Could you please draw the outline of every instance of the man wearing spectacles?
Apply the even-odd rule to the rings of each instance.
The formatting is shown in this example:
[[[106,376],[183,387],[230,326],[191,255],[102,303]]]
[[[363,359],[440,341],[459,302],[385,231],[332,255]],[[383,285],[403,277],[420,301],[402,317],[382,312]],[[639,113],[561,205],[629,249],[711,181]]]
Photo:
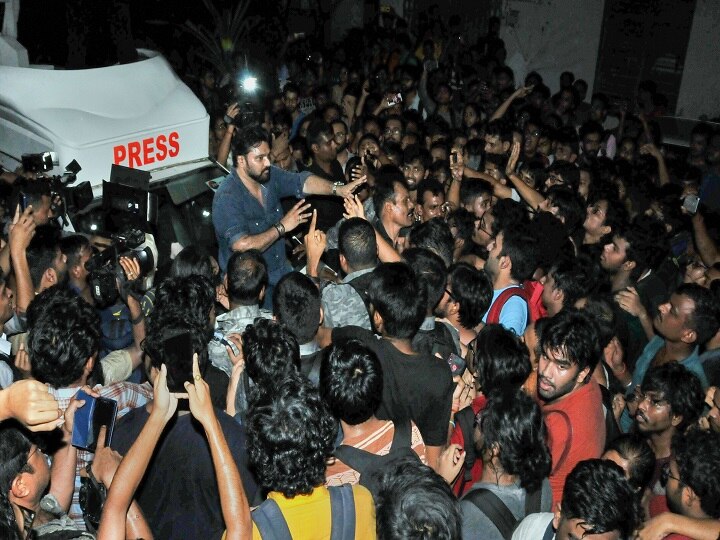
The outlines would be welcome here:
[[[679,435],[672,440],[672,460],[663,467],[660,482],[665,487],[667,507],[671,513],[666,513],[655,516],[661,508],[650,505],[651,525],[662,525],[664,532],[681,534],[672,534],[671,538],[717,538],[720,533],[720,466],[720,433],[697,430],[691,430],[685,436]]]

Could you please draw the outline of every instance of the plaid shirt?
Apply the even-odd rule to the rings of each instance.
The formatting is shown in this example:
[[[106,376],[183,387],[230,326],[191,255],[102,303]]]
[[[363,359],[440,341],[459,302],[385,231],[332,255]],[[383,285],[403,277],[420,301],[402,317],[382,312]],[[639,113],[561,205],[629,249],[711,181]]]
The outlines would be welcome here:
[[[117,420],[135,408],[142,406],[153,400],[153,388],[148,382],[141,385],[127,382],[120,382],[104,387],[98,386],[94,388],[102,397],[116,400],[118,404]],[[82,530],[86,529],[79,503],[80,477],[80,471],[93,461],[94,453],[78,450],[77,457],[75,483],[69,515]],[[78,386],[69,388],[50,389],[51,394],[57,399],[59,408],[64,412],[71,400],[80,389]]]

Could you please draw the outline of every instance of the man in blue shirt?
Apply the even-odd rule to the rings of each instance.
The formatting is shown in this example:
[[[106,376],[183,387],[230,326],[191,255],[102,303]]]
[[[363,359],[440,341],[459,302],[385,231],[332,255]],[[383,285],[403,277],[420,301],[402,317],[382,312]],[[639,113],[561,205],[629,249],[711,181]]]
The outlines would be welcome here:
[[[307,172],[291,173],[270,165],[270,137],[260,126],[249,126],[237,132],[233,145],[233,157],[234,169],[222,183],[214,196],[212,212],[213,222],[219,246],[219,263],[224,272],[232,251],[245,251],[249,249],[256,249],[262,252],[268,268],[269,285],[266,294],[266,303],[271,302],[273,287],[283,275],[292,269],[286,257],[283,236],[311,218],[311,205],[304,202],[303,195],[333,195],[341,197],[350,197],[355,189],[366,180],[362,178],[348,184],[334,183]],[[283,216],[280,198],[293,196],[301,200]]]

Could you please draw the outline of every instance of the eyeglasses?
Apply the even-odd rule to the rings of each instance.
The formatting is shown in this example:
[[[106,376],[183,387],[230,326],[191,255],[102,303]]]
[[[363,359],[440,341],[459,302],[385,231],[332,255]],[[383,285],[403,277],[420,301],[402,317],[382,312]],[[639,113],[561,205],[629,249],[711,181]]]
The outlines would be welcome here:
[[[681,479],[672,475],[670,471],[670,464],[666,463],[663,467],[661,471],[660,479],[660,483],[663,488],[666,487],[668,480],[671,478],[675,480],[681,484]]]
[[[457,302],[457,300],[456,298],[450,290],[446,287],[445,290],[445,292],[450,298],[453,302]]]

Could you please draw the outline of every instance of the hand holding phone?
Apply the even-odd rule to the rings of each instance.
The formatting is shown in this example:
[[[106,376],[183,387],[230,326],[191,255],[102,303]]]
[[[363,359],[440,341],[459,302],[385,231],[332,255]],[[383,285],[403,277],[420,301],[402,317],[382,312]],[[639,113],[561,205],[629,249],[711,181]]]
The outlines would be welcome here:
[[[84,405],[75,412],[71,442],[73,446],[92,452],[96,449],[101,427],[106,426],[105,446],[110,445],[112,438],[117,411],[117,401],[107,398],[100,397],[96,398],[81,390],[76,393],[75,399],[85,401]]]

